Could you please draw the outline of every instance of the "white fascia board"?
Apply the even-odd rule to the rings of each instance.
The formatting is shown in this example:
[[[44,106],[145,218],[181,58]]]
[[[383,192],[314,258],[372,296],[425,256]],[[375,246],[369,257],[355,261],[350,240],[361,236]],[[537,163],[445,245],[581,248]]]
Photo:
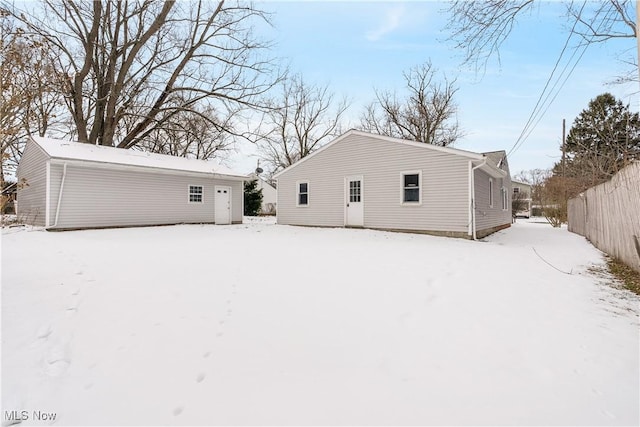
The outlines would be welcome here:
[[[503,178],[507,176],[507,172],[500,169],[496,167],[491,165],[488,162],[479,169],[485,172],[492,177],[497,178]],[[478,164],[474,164],[475,167],[480,164],[482,163],[476,163]]]
[[[482,159],[484,155],[468,151],[454,148],[438,146],[433,144],[429,144],[421,142],[406,140],[398,138],[381,135],[373,134],[367,132],[355,130],[352,130],[347,133],[351,134],[383,140],[396,143],[413,146],[424,149],[443,152],[450,154],[459,155],[478,160]]]
[[[352,134],[353,131],[348,131],[322,147],[317,150],[311,154],[305,157],[292,165],[289,166],[283,170],[273,175],[273,178],[276,179],[285,172],[290,170],[294,168],[303,163],[309,159],[322,152],[339,142],[348,136]]]
[[[391,142],[397,144],[407,145],[423,149],[442,152],[444,153],[463,156],[475,160],[481,160],[485,157],[481,154],[475,153],[468,151],[445,147],[438,146],[414,141],[410,141],[397,138],[374,134],[362,131],[354,130],[352,129],[341,135],[326,145],[322,147],[308,156],[302,159],[290,166],[274,175],[273,178],[276,179],[285,172],[292,169],[318,154],[348,137],[354,135]]]
[[[247,180],[248,176],[236,175],[229,175],[212,172],[201,172],[162,168],[134,165],[127,165],[105,162],[98,162],[74,159],[52,158],[51,164],[66,164],[109,170],[121,170],[163,174],[168,175],[174,175],[200,177],[208,177],[222,180],[241,181]]]

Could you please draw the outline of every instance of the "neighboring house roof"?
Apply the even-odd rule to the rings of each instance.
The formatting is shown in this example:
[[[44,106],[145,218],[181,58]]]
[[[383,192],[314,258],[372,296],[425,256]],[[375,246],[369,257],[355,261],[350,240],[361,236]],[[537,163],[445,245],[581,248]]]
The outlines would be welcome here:
[[[523,182],[515,180],[512,179],[512,183],[521,186],[532,187],[532,185],[528,183]]]
[[[504,150],[501,150],[497,151],[487,152],[483,153],[487,158],[490,163],[494,166],[500,169],[502,169],[503,164],[506,157],[506,153]]]
[[[246,176],[232,171],[220,165],[216,162],[145,152],[129,149],[125,149],[82,143],[39,137],[30,138],[48,155],[53,159],[98,163],[106,165],[116,164],[114,165],[134,166],[167,170],[214,174],[234,178],[246,179]]]
[[[273,178],[276,178],[286,171],[296,167],[311,158],[348,137],[354,135],[372,138],[392,143],[408,145],[418,147],[427,150],[437,151],[466,157],[472,160],[483,160],[487,157],[487,165],[483,166],[486,171],[492,175],[498,177],[504,177],[507,173],[497,166],[498,161],[492,163],[488,155],[447,147],[443,147],[425,143],[380,135],[352,129],[341,135],[329,143],[308,156],[274,175]],[[486,154],[501,153],[506,156],[504,151],[499,151]]]
[[[273,189],[274,190],[276,190],[276,188],[267,181],[265,180],[254,172],[254,173],[249,174],[248,177],[252,180],[253,180],[257,179],[262,185],[267,186]]]

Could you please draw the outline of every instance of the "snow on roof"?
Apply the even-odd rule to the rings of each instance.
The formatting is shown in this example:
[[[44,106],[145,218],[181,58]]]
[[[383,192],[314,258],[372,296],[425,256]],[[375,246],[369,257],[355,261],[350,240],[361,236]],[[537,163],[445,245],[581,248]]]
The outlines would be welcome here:
[[[532,187],[532,184],[521,181],[516,180],[512,179],[512,183],[515,184],[525,186]]]
[[[41,147],[51,158],[95,162],[107,164],[114,164],[193,172],[218,174],[245,178],[247,176],[232,171],[216,162],[139,151],[131,149],[125,149],[82,143],[39,137],[32,137],[33,141]]]

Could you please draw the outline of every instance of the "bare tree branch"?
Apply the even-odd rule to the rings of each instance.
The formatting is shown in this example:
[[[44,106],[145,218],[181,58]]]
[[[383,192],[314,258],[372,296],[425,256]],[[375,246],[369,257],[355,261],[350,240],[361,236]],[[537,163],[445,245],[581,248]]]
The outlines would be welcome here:
[[[20,27],[9,13],[0,8],[0,153],[2,158],[0,173],[3,181],[5,173],[14,173],[23,149],[24,137],[30,134],[42,135],[59,122],[61,116],[60,111],[64,107],[60,93],[59,77],[53,68],[55,52],[52,46],[42,39],[28,34]]]
[[[455,43],[455,48],[465,51],[463,63],[468,64],[475,64],[476,70],[484,69],[490,57],[496,55],[499,61],[499,50],[502,44],[509,36],[520,15],[528,11],[533,6],[533,0],[494,0],[480,1],[454,0],[449,7],[450,18],[447,27],[452,33],[450,37]]]
[[[84,2],[44,0],[42,10],[31,13],[9,8],[14,17],[24,23],[31,33],[43,38],[60,50],[57,72],[68,77],[64,92],[78,141],[131,149],[155,131],[170,123],[177,112],[188,110],[215,110],[217,117],[227,116],[227,111],[257,107],[260,97],[279,79],[272,74],[273,64],[266,55],[269,45],[253,36],[252,27],[259,22],[268,22],[268,16],[258,9],[239,0],[200,1],[189,3],[156,0]],[[232,134],[234,121],[221,120]]]
[[[415,67],[403,74],[407,91],[407,98],[400,98],[396,92],[381,92],[376,90],[376,101],[365,107],[365,111],[361,117],[360,128],[369,132],[442,146],[452,145],[462,134],[456,119],[457,106],[454,100],[457,89],[455,79],[449,80],[445,76],[441,82],[435,79],[437,71],[430,61],[420,66]]]
[[[500,48],[511,33],[518,21],[536,5],[546,7],[544,2],[529,0],[489,0],[481,1],[453,0],[448,9],[449,15],[447,29],[451,31],[449,40],[454,42],[454,46],[464,52],[463,63],[473,65],[476,71],[485,70],[490,58],[495,57],[500,63]],[[580,37],[583,45],[602,42],[616,38],[636,38],[635,1],[627,0],[614,0],[592,1],[586,0],[582,2],[566,1],[566,8],[569,26],[569,34],[574,34]]]
[[[324,144],[329,139],[341,133],[341,120],[349,105],[346,99],[335,101],[333,95],[327,86],[319,86],[306,83],[301,76],[297,75],[281,81],[279,88],[280,92],[268,101],[269,108],[263,113],[259,124],[243,136],[247,139],[257,144],[264,159],[271,167],[273,172],[287,167],[307,156]]]

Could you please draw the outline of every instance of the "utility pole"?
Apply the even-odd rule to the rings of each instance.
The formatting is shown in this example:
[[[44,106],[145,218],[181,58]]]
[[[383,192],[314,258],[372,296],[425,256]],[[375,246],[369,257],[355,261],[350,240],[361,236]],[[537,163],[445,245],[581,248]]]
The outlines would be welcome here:
[[[562,121],[562,172],[563,180],[565,177],[565,168],[566,148],[566,121],[564,118]]]

